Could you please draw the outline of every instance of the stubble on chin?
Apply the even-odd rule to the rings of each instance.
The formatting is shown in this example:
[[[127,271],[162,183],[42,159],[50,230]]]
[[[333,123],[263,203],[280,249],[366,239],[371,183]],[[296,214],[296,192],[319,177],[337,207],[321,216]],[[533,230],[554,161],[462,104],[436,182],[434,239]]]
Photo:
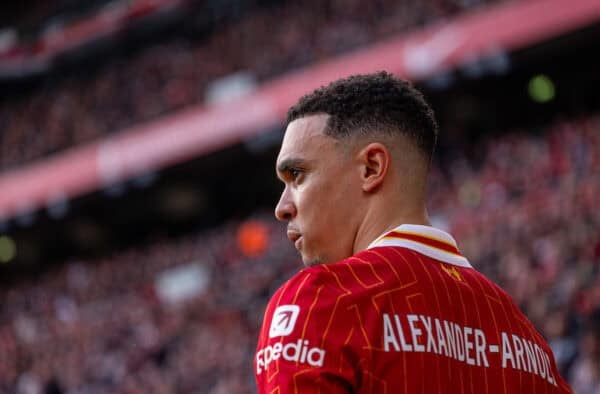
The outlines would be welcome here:
[[[306,267],[310,267],[318,265],[323,264],[322,261],[318,260],[311,260],[313,261],[305,262],[304,263],[304,264]]]
[[[305,267],[311,267],[317,265],[323,264],[323,260],[318,258],[314,259],[310,259],[310,258],[303,256],[302,257],[302,261]]]

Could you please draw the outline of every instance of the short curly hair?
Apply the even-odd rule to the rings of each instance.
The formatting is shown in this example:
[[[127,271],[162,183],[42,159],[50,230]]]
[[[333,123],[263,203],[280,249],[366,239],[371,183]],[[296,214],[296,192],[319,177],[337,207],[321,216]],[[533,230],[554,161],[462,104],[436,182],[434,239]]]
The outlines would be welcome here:
[[[433,111],[419,91],[409,82],[396,77],[389,72],[381,71],[376,73],[356,75],[337,80],[304,96],[288,110],[287,123],[306,116],[324,113],[330,115],[325,134],[339,139],[360,133],[365,135],[380,133],[392,136],[402,134],[407,137],[420,149],[427,161],[431,161],[437,138],[438,128]]]

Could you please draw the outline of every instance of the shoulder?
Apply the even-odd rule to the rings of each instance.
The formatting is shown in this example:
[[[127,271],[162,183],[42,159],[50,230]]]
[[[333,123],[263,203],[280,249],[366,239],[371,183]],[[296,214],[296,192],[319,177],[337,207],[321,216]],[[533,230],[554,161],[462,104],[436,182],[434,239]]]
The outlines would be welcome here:
[[[348,315],[345,301],[350,295],[337,281],[334,274],[320,266],[303,269],[280,287],[270,300],[265,312],[263,324],[258,343],[255,363],[258,376],[264,371],[269,370],[276,364],[283,368],[293,368],[323,367],[337,359],[344,340],[352,329],[353,321]]]
[[[339,306],[348,302],[356,303],[366,291],[371,291],[381,286],[388,286],[398,281],[403,281],[409,266],[415,258],[413,251],[402,248],[380,247],[363,251],[338,262],[314,266],[303,269],[282,285],[271,298],[267,312],[273,313],[276,308],[281,305],[298,305],[303,309],[310,308],[325,309]]]
[[[403,265],[408,265],[413,258],[412,251],[401,248],[382,247],[363,251],[355,255],[335,263],[314,266],[303,269],[282,285],[271,298],[270,306],[274,307],[278,305],[288,304],[317,305],[322,308],[327,306],[356,298],[363,291],[402,277]]]
[[[330,303],[333,297],[341,296],[346,293],[343,284],[332,270],[325,266],[314,266],[303,269],[282,285],[271,298],[270,307],[275,306],[293,304],[291,305],[309,306],[315,304],[322,305]]]
[[[254,363],[258,383],[264,392],[271,392],[274,387],[286,388],[285,392],[299,391],[298,386],[305,392],[309,392],[317,379],[328,388],[331,383],[338,386],[341,381],[352,381],[354,374],[354,365],[348,361],[349,354],[353,354],[347,341],[356,330],[354,316],[348,312],[348,304],[346,300],[351,296],[338,281],[333,273],[321,265],[304,269],[281,286],[271,299],[265,312],[263,324],[259,337]]]
[[[382,286],[386,287],[391,286],[398,282],[402,282],[412,275],[411,265],[417,260],[416,253],[408,249],[396,247],[390,247],[386,246],[365,250],[337,263],[322,267],[327,272],[352,293],[359,294],[369,289],[373,291]]]

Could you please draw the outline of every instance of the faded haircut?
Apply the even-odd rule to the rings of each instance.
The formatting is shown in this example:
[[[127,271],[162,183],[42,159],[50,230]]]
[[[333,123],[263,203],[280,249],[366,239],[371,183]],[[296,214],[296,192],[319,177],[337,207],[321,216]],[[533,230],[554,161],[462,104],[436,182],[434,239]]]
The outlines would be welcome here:
[[[304,96],[288,110],[287,123],[306,116],[327,113],[329,116],[325,134],[338,139],[359,135],[377,134],[390,136],[405,135],[420,150],[427,162],[431,161],[437,138],[438,128],[433,111],[419,91],[409,82],[396,77],[390,73],[383,71],[371,74],[354,75],[323,86]]]

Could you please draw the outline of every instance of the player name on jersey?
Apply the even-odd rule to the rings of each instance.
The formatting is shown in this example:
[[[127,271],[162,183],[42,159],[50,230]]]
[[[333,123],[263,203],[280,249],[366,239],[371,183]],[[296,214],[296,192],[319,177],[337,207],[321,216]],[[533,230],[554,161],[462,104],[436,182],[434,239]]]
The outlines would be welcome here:
[[[509,367],[536,375],[556,386],[557,384],[550,366],[550,357],[539,345],[516,335],[505,332],[500,332],[501,344],[489,344],[483,329],[459,325],[453,322],[419,314],[389,314],[383,313],[382,317],[384,349],[387,352],[427,352],[445,356],[473,366],[488,367],[497,358],[488,356],[500,353],[502,369]]]

